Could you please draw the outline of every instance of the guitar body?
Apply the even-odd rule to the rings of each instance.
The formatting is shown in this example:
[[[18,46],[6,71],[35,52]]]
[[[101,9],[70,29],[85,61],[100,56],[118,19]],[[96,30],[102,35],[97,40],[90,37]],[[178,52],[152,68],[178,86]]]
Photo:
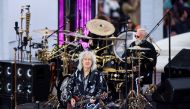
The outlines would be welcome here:
[[[82,103],[78,103],[80,104],[77,103],[83,101],[82,98],[80,98],[76,96],[72,97],[74,98],[76,102],[76,106],[74,107],[69,103],[71,102],[67,103],[67,109],[84,109],[84,107]]]

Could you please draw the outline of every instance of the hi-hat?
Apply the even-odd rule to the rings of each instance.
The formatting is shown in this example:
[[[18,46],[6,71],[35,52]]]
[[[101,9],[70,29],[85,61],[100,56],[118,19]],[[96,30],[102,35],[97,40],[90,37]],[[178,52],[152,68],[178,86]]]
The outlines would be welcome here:
[[[138,46],[133,46],[135,47],[130,47],[127,49],[132,50],[150,50],[150,48],[145,48]]]
[[[47,36],[52,34],[54,31],[55,30],[50,30],[46,27],[47,28],[41,29],[33,30],[33,32],[39,33],[43,36]]]
[[[91,39],[104,40],[126,40],[123,38],[113,37],[112,35],[112,37],[102,38],[93,38]]]
[[[89,20],[91,21],[87,22],[86,26],[89,31],[94,34],[101,36],[107,36],[113,34],[115,32],[115,28],[114,28],[113,24],[112,24],[109,22],[104,20],[98,19],[92,19],[94,20]]]

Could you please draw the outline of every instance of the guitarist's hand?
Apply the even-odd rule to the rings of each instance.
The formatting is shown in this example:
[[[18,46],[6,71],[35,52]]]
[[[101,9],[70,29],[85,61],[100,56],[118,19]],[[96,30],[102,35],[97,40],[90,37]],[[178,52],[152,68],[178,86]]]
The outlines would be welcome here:
[[[108,93],[107,92],[104,92],[100,95],[101,99],[105,100],[103,99],[106,99],[108,97]]]
[[[70,102],[72,107],[75,107],[76,101],[74,98],[71,98]]]

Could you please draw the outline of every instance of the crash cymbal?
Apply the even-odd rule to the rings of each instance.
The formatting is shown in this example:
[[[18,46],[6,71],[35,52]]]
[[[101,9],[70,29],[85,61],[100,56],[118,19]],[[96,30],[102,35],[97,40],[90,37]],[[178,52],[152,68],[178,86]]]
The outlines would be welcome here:
[[[41,29],[33,30],[33,32],[39,33],[43,36],[47,36],[53,33],[54,31],[55,30],[50,30],[46,27],[47,28]]]
[[[138,46],[133,46],[135,47],[130,47],[127,49],[132,50],[151,50],[149,48],[145,48]]]
[[[115,28],[114,28],[113,24],[112,24],[109,22],[104,20],[98,19],[92,19],[94,20],[89,20],[91,21],[87,22],[86,26],[89,31],[94,34],[101,36],[107,36],[113,34],[115,32]]]

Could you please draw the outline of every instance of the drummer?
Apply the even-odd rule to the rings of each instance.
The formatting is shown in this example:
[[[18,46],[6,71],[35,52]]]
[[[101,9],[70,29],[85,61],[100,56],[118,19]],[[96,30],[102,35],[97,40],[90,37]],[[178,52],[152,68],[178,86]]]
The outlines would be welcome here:
[[[134,49],[130,49],[130,55],[134,54],[134,56],[138,57],[137,54],[136,55],[138,48],[141,54],[140,59],[141,57],[141,63],[140,63],[141,65],[140,70],[141,76],[143,76],[142,84],[140,85],[145,84],[152,84],[152,75],[155,65],[156,67],[157,57],[157,53],[152,43],[151,43],[144,38],[147,36],[147,33],[145,29],[141,28],[139,28],[139,30],[138,28],[135,36],[136,40],[130,44],[130,47]],[[136,64],[138,65],[139,63],[137,62]]]

